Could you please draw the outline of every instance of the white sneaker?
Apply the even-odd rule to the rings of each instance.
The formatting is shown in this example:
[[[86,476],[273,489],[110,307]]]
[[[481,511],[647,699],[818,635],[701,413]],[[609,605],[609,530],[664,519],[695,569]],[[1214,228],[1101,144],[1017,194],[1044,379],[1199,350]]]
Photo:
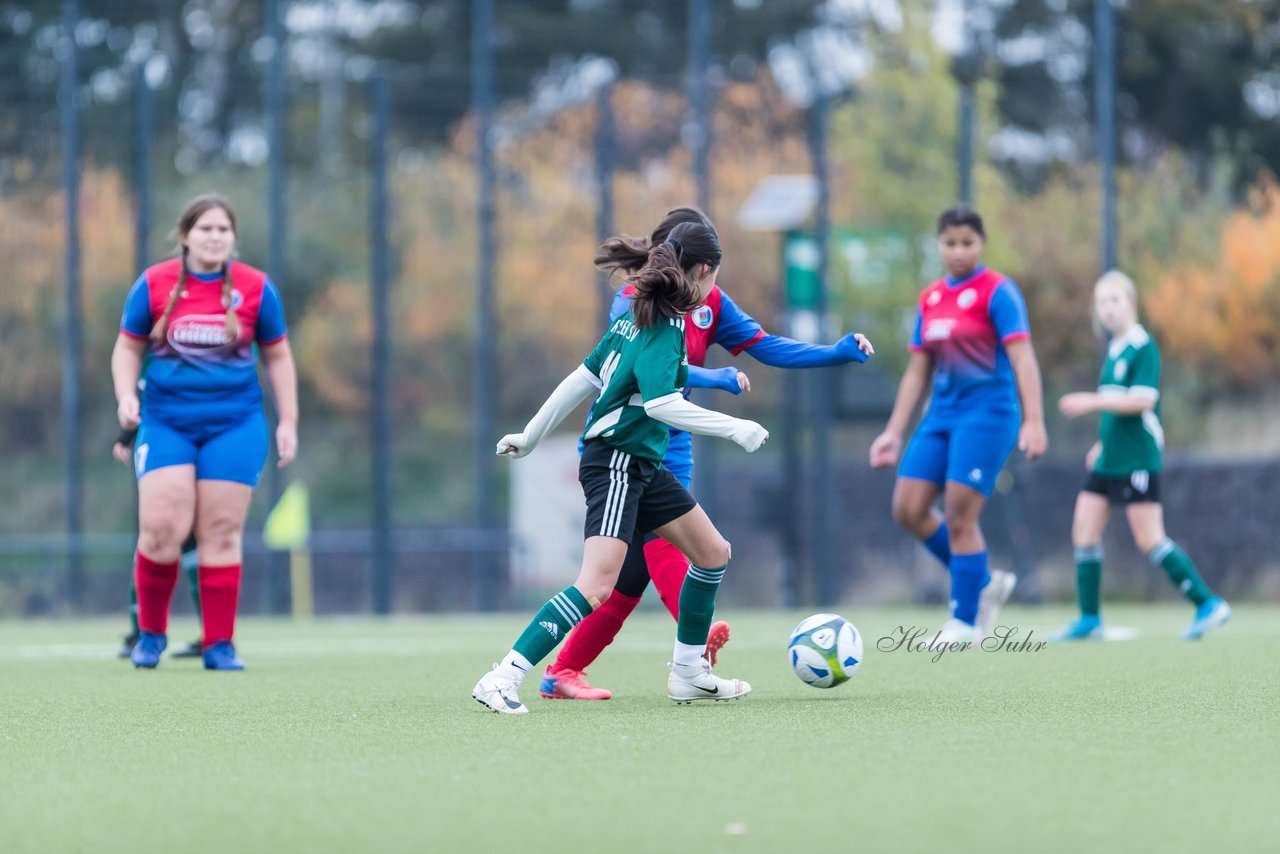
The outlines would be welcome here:
[[[668,681],[668,698],[680,704],[687,704],[699,700],[726,701],[740,698],[751,692],[750,684],[741,680],[720,678],[713,673],[710,663],[702,658],[698,664],[689,666],[668,665],[671,672]]]
[[[934,638],[929,641],[935,646],[946,644],[975,641],[975,627],[968,624],[956,618],[951,618],[941,626]]]
[[[989,636],[996,626],[996,622],[1001,607],[1009,598],[1017,583],[1016,574],[1007,571],[991,570],[989,583],[981,590],[975,626],[976,637],[978,641]]]
[[[472,697],[495,713],[508,714],[525,714],[529,711],[518,699],[518,684],[515,680],[499,675],[497,663],[492,670],[479,680],[473,690]]]

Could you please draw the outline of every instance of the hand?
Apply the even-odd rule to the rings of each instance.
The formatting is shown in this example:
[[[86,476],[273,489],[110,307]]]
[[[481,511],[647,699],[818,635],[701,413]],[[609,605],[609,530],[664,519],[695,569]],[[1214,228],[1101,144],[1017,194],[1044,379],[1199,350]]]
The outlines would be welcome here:
[[[1044,455],[1048,443],[1046,430],[1043,421],[1025,421],[1019,432],[1018,446],[1019,450],[1023,451],[1028,461],[1032,461]]]
[[[132,449],[120,442],[115,442],[112,446],[111,452],[114,459],[123,464],[130,465],[133,461]]]
[[[534,449],[525,433],[507,434],[498,441],[496,453],[501,456],[508,456],[512,458],[520,458],[528,455]]]
[[[1101,442],[1096,442],[1088,451],[1085,458],[1085,466],[1086,472],[1093,472],[1102,450]]]
[[[119,399],[117,412],[118,422],[122,428],[128,430],[137,428],[140,422],[140,402],[137,394],[128,394]]]
[[[769,436],[768,431],[761,425],[753,421],[742,420],[734,436],[733,440],[749,453],[753,453],[765,444]]]
[[[749,392],[751,389],[751,385],[748,376],[745,372],[738,371],[735,379],[737,384],[738,391],[733,393]]]
[[[1092,392],[1077,392],[1067,394],[1060,398],[1058,405],[1059,410],[1065,418],[1072,419],[1096,411],[1097,395]]]
[[[282,421],[277,425],[276,434],[276,443],[278,460],[277,467],[283,468],[289,465],[296,456],[298,444],[296,423]]]
[[[899,434],[885,431],[874,440],[870,448],[869,461],[872,468],[882,468],[894,465],[898,462],[903,444],[903,437]]]
[[[869,340],[862,333],[853,333],[843,336],[836,344],[836,350],[849,361],[866,362],[869,357],[874,354],[874,349]]]

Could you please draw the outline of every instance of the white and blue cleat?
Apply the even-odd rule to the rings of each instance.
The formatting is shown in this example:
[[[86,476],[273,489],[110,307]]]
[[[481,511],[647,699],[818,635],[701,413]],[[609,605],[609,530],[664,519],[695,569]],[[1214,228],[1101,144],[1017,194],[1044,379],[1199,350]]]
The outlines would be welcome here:
[[[1210,631],[1225,624],[1230,618],[1232,611],[1230,606],[1222,597],[1214,596],[1197,607],[1194,622],[1182,635],[1183,640],[1198,640]]]
[[[1082,615],[1058,633],[1050,637],[1051,642],[1067,642],[1089,640],[1104,640],[1104,632],[1100,617],[1096,615]]]
[[[138,639],[131,652],[130,657],[135,668],[154,669],[159,664],[161,655],[167,646],[167,635],[149,632],[145,630],[140,632]]]

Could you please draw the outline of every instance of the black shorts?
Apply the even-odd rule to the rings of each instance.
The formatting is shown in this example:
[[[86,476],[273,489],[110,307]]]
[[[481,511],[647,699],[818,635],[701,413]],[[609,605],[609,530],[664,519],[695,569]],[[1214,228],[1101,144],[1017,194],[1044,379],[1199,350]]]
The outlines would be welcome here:
[[[1107,497],[1112,503],[1123,504],[1160,501],[1160,481],[1158,472],[1139,471],[1126,476],[1108,476],[1095,473],[1089,474],[1081,491],[1098,494]]]
[[[600,439],[586,442],[580,461],[579,480],[583,488],[587,509],[584,537],[609,536],[631,543],[635,535],[650,532],[680,517],[695,507],[696,503],[688,491],[669,471],[648,460],[640,459],[613,448]]]

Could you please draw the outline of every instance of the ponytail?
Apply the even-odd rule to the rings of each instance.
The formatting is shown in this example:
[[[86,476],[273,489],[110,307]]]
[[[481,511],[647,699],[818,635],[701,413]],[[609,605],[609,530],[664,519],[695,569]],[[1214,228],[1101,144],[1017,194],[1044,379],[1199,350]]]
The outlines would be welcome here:
[[[649,259],[651,243],[649,238],[643,237],[617,236],[609,238],[602,245],[594,259],[595,268],[605,271],[612,277],[618,273],[633,273],[643,267]]]
[[[224,324],[226,339],[228,343],[236,341],[240,333],[240,326],[237,314],[233,305],[233,295],[231,268],[229,259],[223,265],[222,303],[225,307],[226,311]]]
[[[720,265],[722,254],[716,233],[707,223],[683,223],[673,228],[665,239],[651,248],[646,262],[630,281],[636,292],[630,309],[637,326],[642,328],[657,324],[663,318],[673,319],[691,311],[702,302],[701,286],[690,273],[704,265],[712,270]]]

